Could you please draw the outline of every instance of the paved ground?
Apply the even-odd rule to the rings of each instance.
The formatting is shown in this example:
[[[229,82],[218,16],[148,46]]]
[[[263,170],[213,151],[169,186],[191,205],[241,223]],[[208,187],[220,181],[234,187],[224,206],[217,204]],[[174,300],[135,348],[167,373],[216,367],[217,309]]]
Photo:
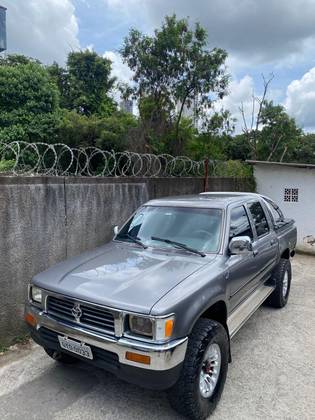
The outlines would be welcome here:
[[[284,310],[274,310],[264,307],[255,314],[235,337],[232,344],[233,362],[230,366],[226,385],[221,402],[212,420],[263,419],[315,419],[315,257],[298,256],[294,260],[294,280],[288,305]],[[62,367],[50,360],[38,346],[32,344],[10,352],[0,357],[0,419],[94,419],[179,419],[169,406],[165,394],[149,391],[124,383],[108,373],[81,364],[75,367]]]

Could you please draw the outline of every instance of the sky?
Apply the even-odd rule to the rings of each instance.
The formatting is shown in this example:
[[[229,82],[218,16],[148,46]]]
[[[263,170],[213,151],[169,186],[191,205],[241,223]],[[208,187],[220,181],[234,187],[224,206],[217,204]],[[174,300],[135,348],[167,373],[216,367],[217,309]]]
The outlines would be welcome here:
[[[179,17],[189,17],[192,24],[198,20],[207,30],[209,35],[209,48],[218,47],[226,49],[228,53],[227,68],[231,76],[229,94],[222,102],[222,106],[230,110],[238,120],[238,130],[242,129],[239,107],[242,102],[247,115],[251,113],[251,100],[253,93],[260,96],[263,86],[261,74],[267,76],[272,72],[274,76],[269,92],[269,98],[285,106],[288,112],[305,131],[315,131],[315,0],[65,0],[0,0],[0,4],[7,7],[7,33],[8,53],[21,53],[38,59],[46,64],[56,61],[64,65],[68,51],[89,48],[113,60],[113,73],[121,80],[127,82],[132,75],[129,69],[122,63],[118,51],[131,26],[151,35],[155,28],[159,27],[165,15],[175,14]]]

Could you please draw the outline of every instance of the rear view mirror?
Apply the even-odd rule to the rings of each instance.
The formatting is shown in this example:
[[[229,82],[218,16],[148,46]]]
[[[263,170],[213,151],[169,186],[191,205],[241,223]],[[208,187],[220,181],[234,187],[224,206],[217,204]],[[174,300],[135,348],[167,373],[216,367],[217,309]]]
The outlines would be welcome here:
[[[116,227],[115,225],[113,229],[115,236],[117,235],[119,231],[119,227],[116,225]]]
[[[252,253],[252,245],[251,240],[249,236],[238,236],[231,238],[229,245],[229,250],[231,255],[244,255]]]

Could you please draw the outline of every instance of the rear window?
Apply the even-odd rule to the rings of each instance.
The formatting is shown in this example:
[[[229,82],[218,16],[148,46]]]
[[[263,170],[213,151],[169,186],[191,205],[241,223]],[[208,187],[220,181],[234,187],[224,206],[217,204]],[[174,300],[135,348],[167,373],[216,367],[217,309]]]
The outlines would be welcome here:
[[[269,227],[265,213],[260,203],[257,201],[258,202],[251,203],[249,206],[249,210],[252,216],[254,223],[257,235],[259,237],[269,232]]]

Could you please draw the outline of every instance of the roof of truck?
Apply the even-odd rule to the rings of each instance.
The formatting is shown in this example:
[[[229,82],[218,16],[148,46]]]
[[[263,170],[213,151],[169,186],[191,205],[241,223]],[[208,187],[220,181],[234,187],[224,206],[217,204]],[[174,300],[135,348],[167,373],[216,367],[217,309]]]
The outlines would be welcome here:
[[[257,198],[261,196],[258,194],[246,192],[208,192],[194,195],[188,195],[167,197],[156,199],[154,199],[147,202],[146,205],[159,206],[179,206],[188,207],[211,208],[224,208],[233,203],[243,202],[253,198]]]

